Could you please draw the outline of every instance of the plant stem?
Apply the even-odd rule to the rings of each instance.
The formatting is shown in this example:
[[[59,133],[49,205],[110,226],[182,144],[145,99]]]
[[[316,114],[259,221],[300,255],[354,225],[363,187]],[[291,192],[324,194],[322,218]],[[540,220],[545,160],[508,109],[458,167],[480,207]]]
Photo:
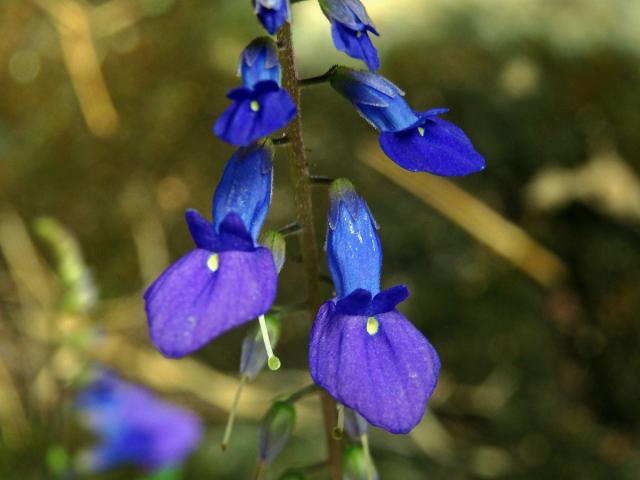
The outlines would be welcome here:
[[[315,85],[319,85],[328,82],[335,68],[332,68],[323,74],[318,76],[298,80],[298,85],[302,88]]]
[[[309,311],[312,319],[319,307],[318,282],[319,276],[318,253],[313,216],[310,175],[302,133],[300,92],[294,54],[291,27],[289,23],[285,23],[278,33],[278,44],[280,48],[280,61],[282,66],[284,87],[289,91],[298,108],[298,114],[286,129],[287,136],[290,140],[289,151],[290,175],[294,190],[294,200],[297,211],[297,220],[302,229],[300,237],[300,242],[305,268]],[[332,439],[332,431],[336,421],[335,401],[322,389],[320,392],[331,479],[336,480],[342,480],[341,449],[341,443]]]
[[[310,384],[298,390],[290,395],[287,400],[292,403],[297,401],[299,400],[308,394],[309,394],[317,390],[317,388],[318,388],[316,384]]]

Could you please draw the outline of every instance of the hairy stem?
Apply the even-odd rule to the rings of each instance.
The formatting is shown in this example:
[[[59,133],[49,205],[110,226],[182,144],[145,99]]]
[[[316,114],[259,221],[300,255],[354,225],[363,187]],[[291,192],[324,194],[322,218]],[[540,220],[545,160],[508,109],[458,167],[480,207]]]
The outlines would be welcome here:
[[[305,269],[308,299],[308,306],[312,319],[320,304],[318,289],[319,270],[318,261],[318,250],[313,219],[313,210],[310,175],[302,133],[300,90],[294,55],[291,26],[286,22],[278,33],[278,43],[280,50],[280,60],[282,67],[284,87],[288,90],[298,107],[298,114],[286,129],[287,136],[290,140],[289,151],[290,174],[294,190],[294,200],[297,211],[297,220],[302,229],[300,237],[300,242]],[[341,443],[332,439],[332,430],[336,423],[336,414],[335,401],[322,389],[320,392],[331,477],[332,480],[342,480],[341,449]]]

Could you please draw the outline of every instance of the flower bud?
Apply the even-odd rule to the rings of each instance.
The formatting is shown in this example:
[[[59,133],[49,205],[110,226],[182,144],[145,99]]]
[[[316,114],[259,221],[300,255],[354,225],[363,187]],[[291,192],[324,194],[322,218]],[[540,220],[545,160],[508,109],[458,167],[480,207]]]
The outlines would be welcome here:
[[[250,381],[254,380],[264,367],[268,358],[260,326],[256,325],[243,340],[240,367],[240,373]],[[265,319],[269,338],[272,346],[276,347],[280,332],[280,318],[274,314],[266,314]]]
[[[260,22],[271,35],[275,34],[285,21],[290,21],[290,9],[289,0],[253,0],[254,10]]]
[[[382,261],[382,250],[376,230],[377,226],[371,214],[365,201],[359,197],[350,181],[345,179],[337,179],[332,184],[329,190],[330,199],[329,222],[326,245],[329,267],[336,291],[338,299],[344,298],[357,289],[365,289],[373,295],[379,293]]]
[[[241,55],[239,69],[245,87],[251,89],[258,83],[262,81],[273,81],[280,85],[281,81],[281,71],[275,42],[269,37],[260,37],[253,40],[245,49]]]
[[[271,407],[263,418],[260,426],[259,443],[259,459],[264,464],[269,464],[279,455],[286,445],[291,435],[295,421],[295,410],[293,404],[287,401],[275,401]]]
[[[239,216],[243,222],[245,227],[255,241],[269,209],[272,187],[272,150],[267,146],[255,144],[251,146],[241,148],[229,159],[213,198],[213,221],[215,229],[219,231],[220,224],[224,221],[228,214],[233,212]]]
[[[358,445],[349,445],[344,448],[343,455],[343,480],[378,480],[379,477],[374,465],[368,458],[363,448]]]
[[[342,66],[336,66],[330,76],[331,86],[339,93],[352,103],[361,115],[378,130],[382,132],[396,132],[404,130],[418,124],[420,119],[403,98],[404,92],[391,82],[383,77],[374,73],[361,71]]]
[[[332,25],[332,38],[337,49],[346,53],[351,57],[363,60],[372,72],[377,70],[380,64],[378,54],[369,37],[368,33],[378,34],[364,6],[360,0],[319,0],[321,9]]]
[[[278,274],[281,271],[284,265],[286,254],[286,242],[283,235],[278,232],[272,230],[268,230],[261,233],[258,243],[271,251]]]

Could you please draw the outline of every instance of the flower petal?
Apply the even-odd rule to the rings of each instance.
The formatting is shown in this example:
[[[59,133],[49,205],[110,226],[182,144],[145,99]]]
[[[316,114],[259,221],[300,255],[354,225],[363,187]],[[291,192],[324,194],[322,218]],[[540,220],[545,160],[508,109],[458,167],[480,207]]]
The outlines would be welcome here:
[[[463,176],[483,170],[485,166],[484,159],[474,148],[470,140],[462,130],[450,122],[432,116],[424,118],[425,122],[418,126],[398,132],[380,132],[380,145],[386,155],[403,168],[413,172],[421,171],[444,176]]]
[[[185,212],[185,219],[193,240],[197,247],[197,248],[212,251],[219,251],[219,242],[212,224],[195,209],[187,209]]]
[[[230,250],[239,251],[251,251],[255,249],[253,238],[246,228],[241,217],[234,212],[230,212],[223,220],[219,227],[219,240],[220,248],[217,252]]]
[[[372,296],[369,291],[361,288],[358,288],[342,299],[337,301],[336,306],[336,311],[341,314],[348,315],[356,315],[360,314],[368,308],[372,300]]]
[[[210,263],[211,252],[199,249],[191,251],[168,268],[145,292],[146,309],[152,342],[165,356],[177,358],[184,356],[198,349],[216,337],[237,326],[254,319],[268,311],[274,301],[277,287],[277,274],[271,253],[266,248],[258,248],[253,251],[224,251],[218,254],[216,265]]]
[[[342,24],[337,22],[332,22],[332,36],[334,44],[337,50],[341,51],[353,58],[359,59],[365,62],[370,71],[374,71],[378,70],[380,66],[379,58],[377,50],[368,35],[367,29],[357,30],[353,30]]]
[[[406,286],[402,285],[398,285],[378,293],[373,299],[370,309],[371,314],[375,314],[388,312],[394,309],[400,303],[407,299],[409,295],[409,292]]]
[[[378,323],[375,333],[367,328],[368,320],[367,316],[346,316],[336,312],[333,302],[329,301],[320,308],[312,329],[310,341],[309,364],[311,375],[316,383],[327,390],[336,400],[359,413],[371,424],[382,428],[392,433],[408,433],[419,423],[424,414],[427,401],[436,386],[440,365],[437,353],[423,335],[399,312],[393,311],[375,316]]]

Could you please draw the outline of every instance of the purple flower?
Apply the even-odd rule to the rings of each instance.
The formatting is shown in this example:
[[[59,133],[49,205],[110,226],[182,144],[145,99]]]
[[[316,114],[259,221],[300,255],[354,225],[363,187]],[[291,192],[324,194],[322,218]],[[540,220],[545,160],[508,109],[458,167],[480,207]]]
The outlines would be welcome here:
[[[338,264],[330,268],[337,292],[337,297],[324,303],[317,314],[311,333],[309,357],[309,368],[314,381],[329,392],[337,401],[359,413],[369,423],[393,433],[407,433],[415,427],[424,415],[427,401],[436,386],[440,365],[437,354],[429,342],[395,307],[409,296],[407,288],[401,285],[378,292],[381,258],[375,225],[364,200],[356,194],[350,182],[339,178],[331,187],[331,209],[327,242],[328,257]],[[372,260],[362,264],[367,252]]]
[[[331,23],[332,29],[332,36],[335,47],[339,50],[354,58],[362,60],[371,71],[377,71],[380,65],[378,54],[368,34],[372,33],[377,36],[379,35],[372,23],[363,4],[358,0],[319,0],[322,10]]]
[[[145,292],[146,311],[152,341],[165,356],[178,358],[193,352],[220,335],[267,312],[274,301],[277,287],[277,271],[271,252],[257,244],[257,236],[267,213],[271,196],[272,170],[272,152],[268,147],[255,145],[237,151],[227,164],[213,201],[213,224],[195,210],[188,210],[185,216],[196,247],[168,268]]]
[[[453,124],[440,118],[449,109],[434,109],[423,112],[415,112],[404,99],[404,92],[388,80],[377,74],[352,69],[340,66],[333,68],[330,79],[332,87],[351,102],[362,116],[380,132],[379,140],[381,147],[388,157],[402,167],[413,172],[422,171],[445,176],[462,176],[483,170],[485,166],[484,158],[477,152],[464,132]]]
[[[262,37],[253,41],[241,54],[240,70],[243,80],[243,87],[232,89],[227,95],[233,102],[223,113],[216,122],[213,128],[214,133],[223,140],[233,145],[246,146],[260,139],[285,126],[295,117],[297,110],[295,103],[287,91],[281,88],[281,73],[274,41],[266,37]]]
[[[145,389],[123,381],[110,372],[101,372],[95,381],[78,395],[77,407],[90,428],[100,437],[100,443],[88,453],[89,467],[92,471],[101,471],[125,464],[134,464],[146,470],[155,470],[180,465],[198,445],[203,431],[199,418],[189,411],[161,400]]]

